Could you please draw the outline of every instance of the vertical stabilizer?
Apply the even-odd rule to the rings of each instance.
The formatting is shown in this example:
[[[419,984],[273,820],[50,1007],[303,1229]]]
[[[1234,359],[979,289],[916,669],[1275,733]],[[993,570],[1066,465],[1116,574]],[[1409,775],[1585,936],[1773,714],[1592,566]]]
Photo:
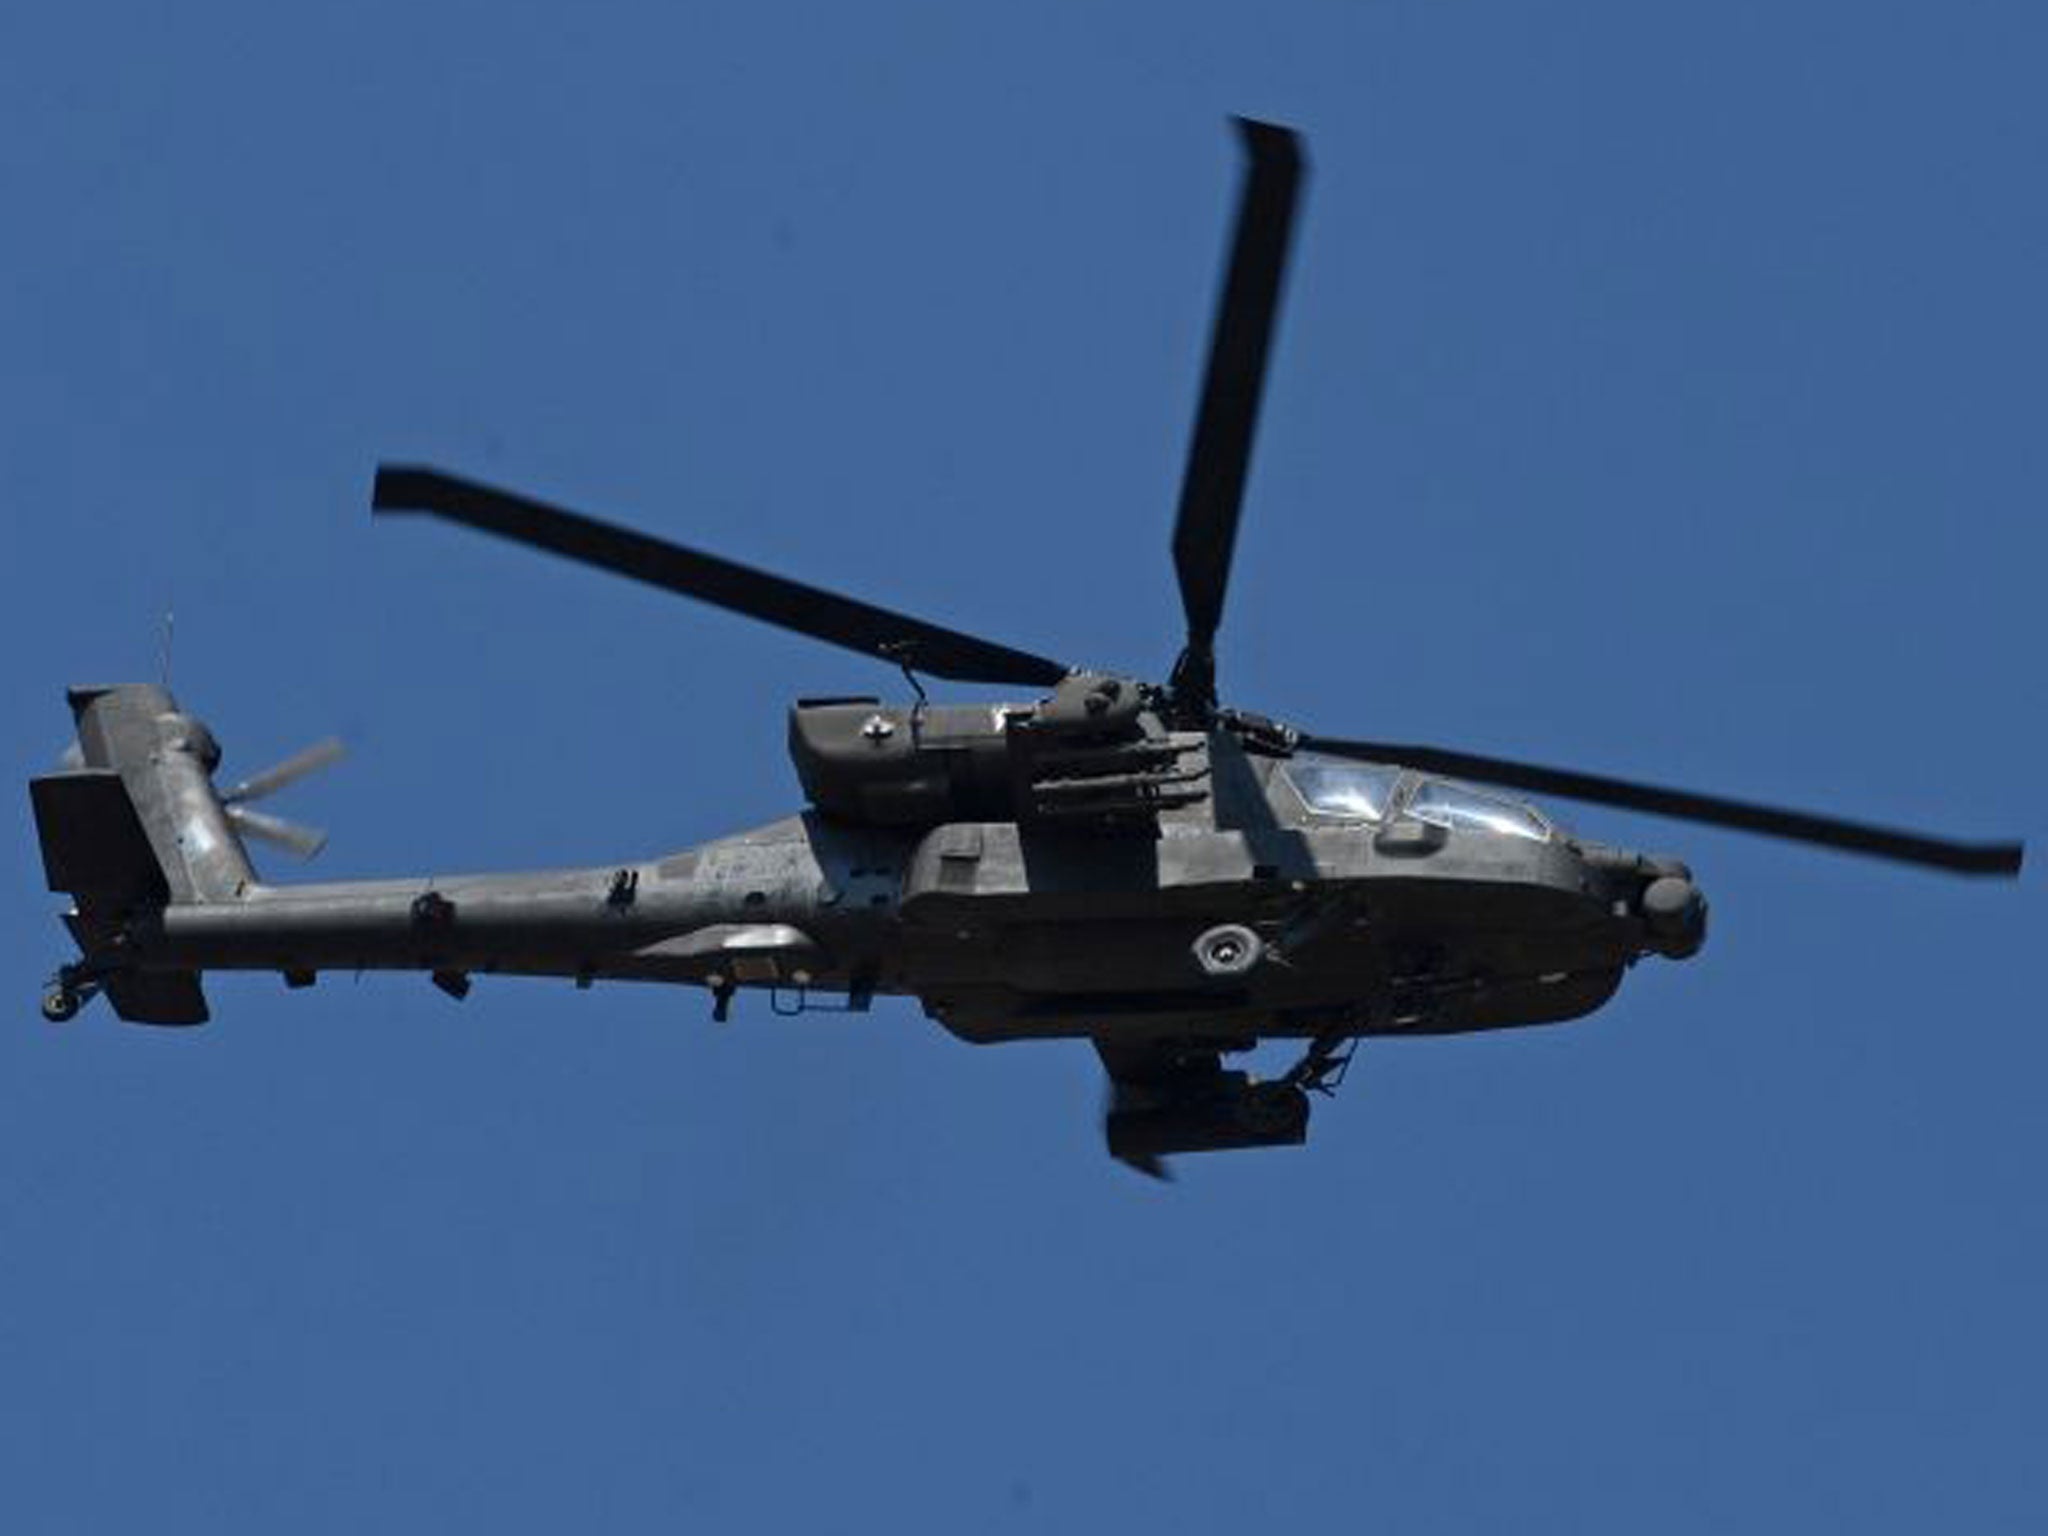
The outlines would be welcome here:
[[[86,774],[116,773],[172,901],[183,903],[234,900],[255,882],[254,872],[210,780],[220,758],[219,746],[202,722],[180,711],[168,691],[152,685],[123,685],[103,688],[75,688],[68,691]]]
[[[82,1000],[102,990],[125,1021],[168,1025],[194,1025],[208,1018],[207,1005],[195,970],[139,968],[130,957],[131,923],[149,923],[168,905],[237,901],[254,883],[253,871],[210,780],[220,751],[203,724],[179,711],[168,691],[148,684],[70,690],[79,748],[64,770],[32,780],[30,788],[50,888],[71,894],[75,908],[64,918],[82,952],[80,962],[63,967],[43,1009],[53,1020],[71,1017]]]

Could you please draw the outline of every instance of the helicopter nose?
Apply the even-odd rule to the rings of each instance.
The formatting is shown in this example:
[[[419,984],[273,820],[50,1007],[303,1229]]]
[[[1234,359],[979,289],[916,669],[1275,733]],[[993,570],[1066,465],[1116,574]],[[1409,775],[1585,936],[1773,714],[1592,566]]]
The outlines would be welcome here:
[[[1703,944],[1706,932],[1707,904],[1703,894],[1688,875],[1664,874],[1650,881],[1640,896],[1640,912],[1655,949],[1671,958],[1686,958],[1697,952]]]

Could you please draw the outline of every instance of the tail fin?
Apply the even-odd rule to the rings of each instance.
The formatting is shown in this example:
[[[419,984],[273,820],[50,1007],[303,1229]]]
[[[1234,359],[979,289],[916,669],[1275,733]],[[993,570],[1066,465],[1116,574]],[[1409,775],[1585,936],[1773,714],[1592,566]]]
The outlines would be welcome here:
[[[36,782],[37,803],[47,864],[55,848],[64,852],[97,840],[98,828],[84,829],[76,818],[42,819],[47,786],[87,778],[100,779],[105,788],[59,790],[58,796],[96,797],[109,806],[115,779],[146,842],[157,877],[174,903],[236,900],[255,880],[254,872],[209,777],[221,757],[217,743],[202,722],[179,711],[169,692],[150,684],[69,690],[85,768]],[[125,823],[113,846],[100,849],[134,864],[136,849]],[[58,886],[82,897],[87,893],[68,883]]]
[[[66,920],[89,960],[118,933],[129,914],[169,904],[237,900],[255,881],[254,873],[209,777],[221,754],[211,735],[199,721],[180,712],[167,691],[147,684],[70,690],[82,766],[33,780],[30,785],[49,886],[73,895],[77,908]],[[208,1017],[196,972],[142,971],[116,964],[94,971],[120,1017],[139,1022],[189,1025]]]

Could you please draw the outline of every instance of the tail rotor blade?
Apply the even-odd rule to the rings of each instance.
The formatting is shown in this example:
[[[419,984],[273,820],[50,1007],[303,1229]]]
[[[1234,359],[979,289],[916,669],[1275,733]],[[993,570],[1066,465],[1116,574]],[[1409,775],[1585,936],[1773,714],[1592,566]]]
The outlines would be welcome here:
[[[224,804],[233,805],[264,798],[329,764],[344,755],[346,749],[340,738],[330,737],[316,743],[263,771],[221,792],[220,798]]]
[[[319,853],[328,840],[326,831],[251,809],[246,804],[234,803],[226,806],[227,819],[242,833],[288,850],[302,860],[309,860]]]
[[[1297,743],[1302,750],[1410,767],[1550,795],[1713,825],[1966,875],[2015,878],[2021,870],[2025,846],[2018,842],[1972,843],[1666,787],[1418,745],[1377,743],[1302,735]]]
[[[1220,620],[1304,166],[1299,137],[1290,129],[1247,119],[1237,119],[1249,159],[1229,265],[1214,320],[1208,364],[1184,476],[1172,548],[1188,629],[1188,641],[1175,682],[1188,691],[1210,695],[1189,702],[1213,703],[1213,644]]]

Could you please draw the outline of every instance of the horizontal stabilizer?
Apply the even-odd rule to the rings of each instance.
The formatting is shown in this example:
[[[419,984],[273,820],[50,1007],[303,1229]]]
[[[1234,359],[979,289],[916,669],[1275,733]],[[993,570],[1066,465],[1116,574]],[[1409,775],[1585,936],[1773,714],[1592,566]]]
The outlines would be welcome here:
[[[142,902],[161,902],[168,896],[163,874],[118,771],[107,769],[83,769],[34,779],[29,786],[50,890],[72,894],[80,906],[120,910]]]
[[[101,985],[117,1016],[128,1022],[167,1026],[185,1026],[205,1023],[211,1015],[196,972],[189,971],[125,971],[108,975]]]

